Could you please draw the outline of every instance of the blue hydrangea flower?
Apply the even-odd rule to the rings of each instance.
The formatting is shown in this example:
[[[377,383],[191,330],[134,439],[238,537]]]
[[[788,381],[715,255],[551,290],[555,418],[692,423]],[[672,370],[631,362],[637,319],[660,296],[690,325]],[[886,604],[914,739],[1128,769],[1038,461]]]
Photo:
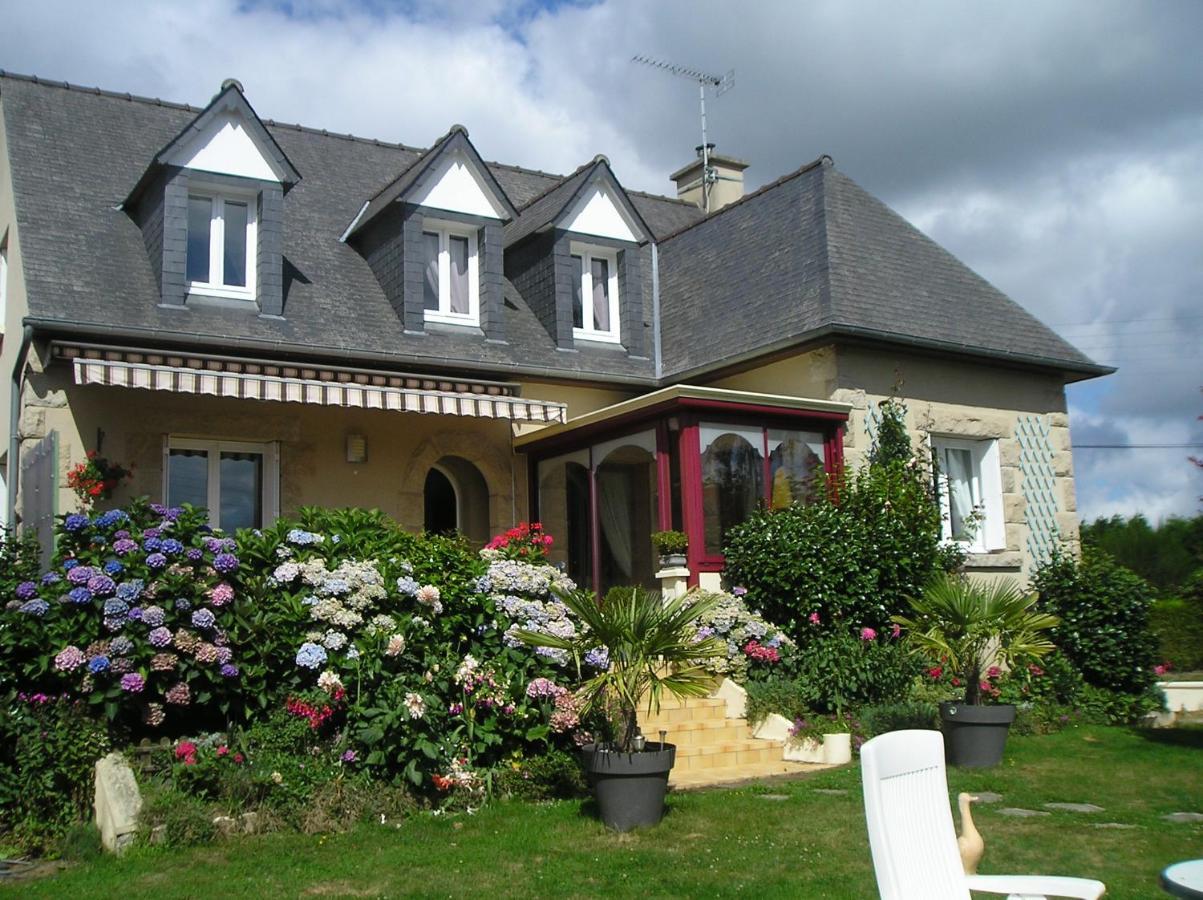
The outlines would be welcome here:
[[[609,652],[607,647],[595,647],[585,654],[584,660],[586,664],[598,670],[607,669],[610,663],[609,656]]]
[[[49,603],[43,599],[35,598],[26,602],[19,607],[19,612],[41,618],[49,609]]]
[[[44,585],[50,585],[58,583],[62,580],[61,576],[54,572],[46,572],[41,578],[41,583]]]
[[[127,613],[127,618],[131,621],[141,621],[143,617],[143,609],[140,607],[131,607]]]
[[[163,625],[165,620],[165,611],[160,607],[156,605],[152,605],[144,608],[141,617],[142,622],[151,628],[155,628]]]
[[[23,601],[31,599],[37,595],[37,586],[35,582],[31,581],[25,581],[18,584],[15,590],[15,594],[16,598]]]
[[[490,589],[490,578],[486,575],[481,575],[476,581],[474,589],[475,593],[487,593]]]
[[[132,603],[140,597],[144,586],[144,581],[141,579],[132,579],[118,585],[116,589],[116,597],[128,603]]]
[[[158,552],[162,547],[163,542],[157,537],[153,537],[143,540],[142,547],[146,552],[151,553]]]
[[[215,615],[208,609],[202,608],[194,611],[191,618],[192,625],[199,629],[207,630],[212,628],[215,624]]]
[[[213,568],[218,572],[224,575],[234,573],[239,567],[239,561],[236,556],[227,552],[223,552],[214,557],[213,564]]]
[[[118,598],[108,598],[104,604],[104,613],[105,617],[125,616],[128,611],[128,604]]]
[[[409,596],[415,596],[420,586],[416,580],[409,576],[403,576],[397,580],[397,587],[400,592]]]
[[[175,599],[174,604],[175,609],[182,612],[188,612],[192,607],[192,603],[186,598],[180,597]]]
[[[99,655],[91,658],[88,663],[89,672],[96,674],[106,671],[110,668],[110,661],[108,657],[103,655]]]
[[[108,528],[114,525],[128,521],[128,515],[125,511],[118,509],[107,511],[96,517],[93,521],[94,525],[101,528]]]
[[[128,637],[122,636],[117,636],[110,643],[110,652],[116,656],[123,656],[129,654],[133,648],[133,643]]]
[[[184,548],[182,542],[174,538],[166,538],[161,543],[161,549],[163,553],[170,555],[175,555],[181,553]]]
[[[79,561],[76,559],[68,559],[62,564],[62,568],[66,571],[69,571],[80,565]]]
[[[162,515],[167,519],[171,521],[175,521],[182,515],[184,511],[183,507],[175,506],[167,509]]]
[[[110,576],[115,576],[124,571],[124,567],[122,563],[116,560],[110,560],[104,564],[104,571]]]
[[[222,665],[220,668],[220,673],[223,677],[230,678],[237,677],[239,674],[239,670],[237,666],[233,664],[228,663]]]
[[[85,529],[90,525],[87,515],[78,514],[72,514],[67,516],[64,522],[64,529],[75,534]]]
[[[296,656],[296,664],[301,667],[312,669],[316,669],[325,663],[327,659],[327,654],[324,648],[317,644],[311,642],[307,642],[302,644]]]
[[[87,588],[82,586],[72,589],[67,596],[71,603],[78,605],[86,605],[93,599],[92,594]]]
[[[293,529],[288,532],[286,539],[289,543],[304,546],[319,543],[323,540],[322,535],[300,529]]]
[[[167,566],[168,560],[162,553],[152,553],[146,557],[146,563],[149,568],[156,569],[161,569]]]
[[[110,632],[117,632],[123,629],[127,623],[126,619],[122,617],[105,617],[103,623],[106,629]]]

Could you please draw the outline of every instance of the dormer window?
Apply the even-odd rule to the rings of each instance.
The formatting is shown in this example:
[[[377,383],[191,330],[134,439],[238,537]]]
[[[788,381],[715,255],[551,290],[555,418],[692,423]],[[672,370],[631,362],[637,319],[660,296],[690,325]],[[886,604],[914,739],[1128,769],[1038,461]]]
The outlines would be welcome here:
[[[256,198],[251,194],[189,193],[188,199],[186,275],[189,293],[235,299],[253,300],[255,296]]]
[[[476,230],[469,226],[425,218],[423,224],[422,240],[423,254],[423,301],[425,321],[429,322],[477,326],[480,320],[478,238]]]
[[[573,334],[575,339],[618,343],[620,339],[619,302],[619,285],[617,252],[605,248],[573,242],[570,246],[573,271]]]

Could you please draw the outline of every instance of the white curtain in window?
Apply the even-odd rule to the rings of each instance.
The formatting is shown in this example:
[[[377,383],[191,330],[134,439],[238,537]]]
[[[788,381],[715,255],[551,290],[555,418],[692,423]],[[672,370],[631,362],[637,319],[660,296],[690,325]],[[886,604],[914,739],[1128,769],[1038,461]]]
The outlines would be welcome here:
[[[465,315],[469,314],[469,277],[468,273],[469,253],[469,240],[465,237],[451,236],[449,240],[450,262],[450,312]]]
[[[425,257],[424,276],[424,308],[437,310],[439,306],[439,262],[440,238],[438,234],[426,232],[423,236],[424,253]]]
[[[633,530],[631,519],[632,489],[629,473],[625,470],[600,468],[597,472],[597,490],[602,534],[624,579],[630,581],[633,563],[631,534]]]
[[[952,537],[960,538],[964,533],[964,523],[973,510],[974,501],[972,493],[972,461],[970,452],[963,449],[950,449],[945,453],[951,522]]]
[[[593,325],[595,331],[606,332],[610,330],[609,285],[608,260],[593,258],[591,262],[592,287],[593,299]]]

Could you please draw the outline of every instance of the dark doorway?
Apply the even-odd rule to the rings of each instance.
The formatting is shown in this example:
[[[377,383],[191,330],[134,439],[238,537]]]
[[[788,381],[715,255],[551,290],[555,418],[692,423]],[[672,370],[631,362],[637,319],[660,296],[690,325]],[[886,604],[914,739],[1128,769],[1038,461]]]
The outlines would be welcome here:
[[[424,527],[427,532],[434,533],[449,534],[456,531],[458,523],[458,501],[455,489],[449,478],[437,468],[432,468],[427,474],[424,487]]]

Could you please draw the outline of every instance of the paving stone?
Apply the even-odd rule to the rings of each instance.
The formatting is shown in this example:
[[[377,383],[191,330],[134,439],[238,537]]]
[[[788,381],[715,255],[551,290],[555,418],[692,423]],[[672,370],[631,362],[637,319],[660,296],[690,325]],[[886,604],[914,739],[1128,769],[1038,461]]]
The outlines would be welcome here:
[[[1077,803],[1052,802],[1044,804],[1044,808],[1077,813],[1094,813],[1104,811],[1102,807],[1087,803]]]
[[[759,799],[773,801],[785,801],[790,799],[790,795],[780,794],[761,794],[757,795]]]
[[[994,792],[984,791],[975,794],[976,802],[983,804],[991,804],[999,802],[1003,799],[1002,795]]]
[[[999,809],[998,814],[1010,817],[1022,818],[1046,816],[1050,816],[1051,812],[1026,809],[1022,808],[1008,808]]]
[[[1203,813],[1191,812],[1177,812],[1162,816],[1163,820],[1176,823],[1196,823],[1203,822]]]
[[[1125,830],[1138,828],[1137,826],[1130,824],[1114,822],[1110,822],[1106,823],[1094,823],[1093,827],[1101,829],[1121,829]]]
[[[847,789],[814,789],[814,793],[823,795],[834,796],[844,796],[848,794]]]

